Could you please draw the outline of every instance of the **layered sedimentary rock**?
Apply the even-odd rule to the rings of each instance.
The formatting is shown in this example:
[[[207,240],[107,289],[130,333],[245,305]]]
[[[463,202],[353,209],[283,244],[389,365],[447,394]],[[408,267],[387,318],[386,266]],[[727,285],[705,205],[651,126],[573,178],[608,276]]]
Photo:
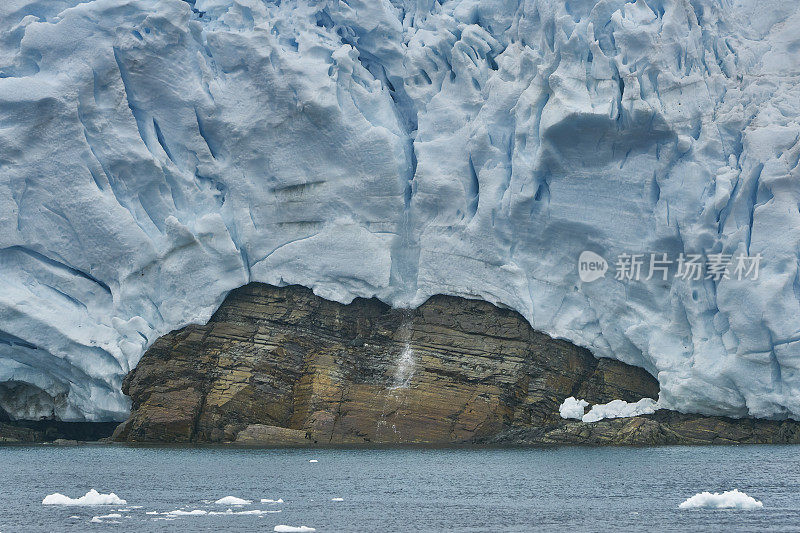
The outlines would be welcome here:
[[[159,338],[124,381],[123,390],[133,399],[132,417],[117,429],[115,439],[136,442],[231,442],[254,445],[417,443],[625,444],[756,442],[792,442],[800,440],[797,423],[723,419],[662,411],[650,416],[585,424],[561,419],[557,408],[567,396],[583,397],[593,404],[619,399],[630,401],[658,397],[658,382],[643,370],[611,359],[596,359],[587,350],[534,331],[519,313],[481,301],[437,295],[415,310],[396,310],[374,299],[357,299],[347,306],[319,298],[306,288],[251,284],[232,292],[207,324],[187,327]]]
[[[0,443],[30,443],[39,442],[76,443],[80,441],[95,441],[106,438],[112,435],[116,425],[108,422],[103,423],[83,422],[64,422],[55,420],[17,421],[12,420],[6,412],[0,409]]]
[[[793,421],[774,421],[754,419],[736,419],[687,414],[666,410],[660,410],[651,415],[612,419],[589,423],[569,421],[555,427],[533,428],[516,428],[488,438],[478,439],[477,442],[487,444],[545,445],[658,445],[680,444],[684,445],[707,444],[800,444],[800,423]]]
[[[319,298],[306,288],[251,284],[232,292],[206,326],[189,326],[158,339],[123,383],[123,390],[133,399],[132,417],[118,430],[117,439],[133,441],[276,443],[357,443],[464,442],[497,435],[508,428],[559,425],[558,406],[565,397],[576,394],[596,404],[615,399],[635,400],[658,396],[657,382],[643,370],[610,359],[596,359],[586,350],[535,331],[516,311],[498,308],[487,302],[436,295],[415,310],[396,310],[374,299],[358,299],[347,306]]]

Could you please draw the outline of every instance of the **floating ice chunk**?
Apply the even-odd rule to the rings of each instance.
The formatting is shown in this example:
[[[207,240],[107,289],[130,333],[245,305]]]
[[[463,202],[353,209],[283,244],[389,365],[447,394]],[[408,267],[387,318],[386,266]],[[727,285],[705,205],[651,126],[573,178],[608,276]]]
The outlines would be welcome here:
[[[274,531],[280,533],[306,533],[315,532],[317,529],[305,526],[278,525],[274,527]]]
[[[338,502],[344,501],[344,498],[339,497],[335,497],[331,499],[331,501]]]
[[[119,498],[115,493],[103,494],[98,492],[94,489],[90,489],[84,496],[74,499],[59,493],[47,495],[42,501],[42,505],[77,505],[81,506],[104,505],[126,505],[126,500]]]
[[[225,511],[209,511],[207,515],[212,515],[216,516],[223,515],[261,515],[277,513],[281,513],[283,510],[258,510],[234,511],[232,509],[228,509]]]
[[[310,460],[309,459],[309,463],[318,463],[318,460],[314,459]]]
[[[701,492],[689,498],[680,504],[678,508],[685,509],[701,508],[712,509],[737,509],[750,510],[763,508],[763,503],[737,489],[720,493]]]
[[[118,513],[112,513],[110,514],[95,516],[89,521],[92,523],[101,523],[106,519],[111,519],[122,518],[122,515]]]
[[[276,500],[270,499],[263,499],[263,498],[259,501],[262,503],[273,503],[275,504],[280,503],[284,503],[284,501],[280,498]]]
[[[644,398],[634,403],[629,403],[623,400],[614,400],[605,404],[599,404],[592,406],[591,410],[581,417],[583,422],[594,422],[608,418],[624,418],[653,413],[660,408],[658,402],[650,398]]]
[[[584,415],[585,408],[590,404],[584,400],[579,400],[574,397],[567,397],[559,408],[560,416],[565,419],[575,419],[580,420]]]
[[[232,496],[226,496],[215,501],[216,504],[225,505],[248,505],[252,503],[252,501]]]
[[[159,514],[158,511],[148,511],[144,514],[149,515],[157,515]]]
[[[170,516],[190,516],[205,515],[209,513],[204,510],[198,509],[189,511],[179,510],[175,510],[164,513]]]

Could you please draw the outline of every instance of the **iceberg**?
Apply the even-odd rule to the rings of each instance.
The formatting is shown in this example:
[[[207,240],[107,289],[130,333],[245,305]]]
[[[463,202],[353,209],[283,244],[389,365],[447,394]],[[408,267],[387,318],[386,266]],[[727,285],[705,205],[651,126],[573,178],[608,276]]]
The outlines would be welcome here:
[[[114,493],[104,494],[99,492],[94,489],[90,489],[85,495],[78,498],[71,498],[59,493],[54,493],[46,496],[42,501],[42,505],[86,506],[105,505],[126,505],[126,500],[120,498]]]
[[[233,496],[225,496],[215,501],[214,503],[222,505],[235,505],[239,506],[251,504],[253,501],[240,498]]]
[[[800,54],[800,4],[783,0],[581,0],[434,0],[254,2],[247,0],[19,0],[0,3],[0,406],[13,419],[124,420],[130,408],[120,384],[155,338],[179,327],[207,321],[229,291],[252,281],[305,285],[320,296],[346,304],[356,297],[376,297],[396,307],[415,307],[437,293],[483,299],[516,310],[536,329],[649,371],[661,384],[661,405],[686,412],[777,418],[800,417]],[[625,254],[679,259],[688,254],[760,257],[757,279],[738,279],[733,273],[697,278],[644,270],[643,279],[613,275]]]
[[[701,492],[687,499],[678,506],[681,509],[706,508],[711,509],[737,509],[750,510],[763,508],[763,503],[750,496],[743,492],[735,489],[721,493]]]

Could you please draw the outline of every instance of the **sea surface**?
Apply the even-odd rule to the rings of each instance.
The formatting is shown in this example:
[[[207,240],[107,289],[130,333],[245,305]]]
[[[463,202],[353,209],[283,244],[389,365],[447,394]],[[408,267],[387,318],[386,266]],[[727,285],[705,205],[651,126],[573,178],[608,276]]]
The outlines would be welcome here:
[[[314,527],[319,532],[401,532],[567,531],[787,531],[800,529],[800,446],[762,446],[629,448],[483,449],[253,449],[38,445],[0,448],[0,532],[75,531],[270,531],[279,525]],[[764,503],[762,509],[749,510],[678,509],[679,503],[701,491],[720,492],[736,488]],[[56,491],[76,499],[93,488],[103,493],[113,492],[128,503],[90,507],[42,505],[42,498]],[[250,505],[236,506],[213,503],[226,495],[253,501]],[[171,516],[173,510],[226,513]],[[261,503],[261,499],[283,499],[283,503]],[[91,519],[112,513],[120,517]]]

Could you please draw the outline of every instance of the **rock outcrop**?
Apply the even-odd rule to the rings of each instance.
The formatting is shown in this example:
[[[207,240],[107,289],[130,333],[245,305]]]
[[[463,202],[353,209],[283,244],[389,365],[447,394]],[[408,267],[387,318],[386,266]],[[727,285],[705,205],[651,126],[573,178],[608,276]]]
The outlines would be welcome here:
[[[22,421],[14,420],[0,407],[0,443],[28,443],[51,442],[58,444],[65,444],[66,442],[95,441],[107,438],[111,435],[116,425],[112,422],[65,422],[54,420]]]
[[[437,295],[415,310],[395,310],[375,299],[355,299],[349,306],[327,301],[300,286],[279,287],[253,283],[232,292],[207,324],[183,328],[158,339],[124,381],[123,391],[132,398],[132,416],[115,431],[115,440],[134,442],[232,442],[245,445],[407,443],[634,444],[799,441],[796,423],[722,419],[660,411],[653,415],[588,424],[560,419],[557,406],[568,396],[582,397],[593,403],[658,397],[658,382],[644,370],[610,359],[596,359],[589,351],[534,331],[518,313],[482,301]]]

